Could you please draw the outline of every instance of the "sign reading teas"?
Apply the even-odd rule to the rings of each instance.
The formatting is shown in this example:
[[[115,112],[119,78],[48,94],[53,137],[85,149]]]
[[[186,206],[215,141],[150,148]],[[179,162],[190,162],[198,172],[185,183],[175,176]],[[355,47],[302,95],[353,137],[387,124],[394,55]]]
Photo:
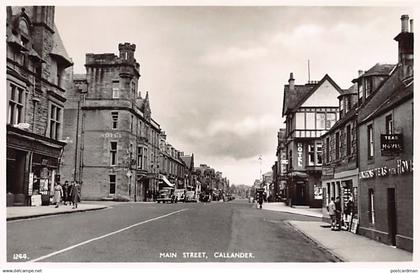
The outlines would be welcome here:
[[[403,150],[402,134],[381,134],[381,142],[380,140],[381,148],[381,154],[386,156],[387,155],[391,155],[398,154]]]
[[[396,167],[392,167],[392,168],[385,166],[359,172],[359,179],[367,179],[377,177],[381,177],[391,175],[398,175],[411,172],[413,171],[413,161],[411,160],[396,160]]]

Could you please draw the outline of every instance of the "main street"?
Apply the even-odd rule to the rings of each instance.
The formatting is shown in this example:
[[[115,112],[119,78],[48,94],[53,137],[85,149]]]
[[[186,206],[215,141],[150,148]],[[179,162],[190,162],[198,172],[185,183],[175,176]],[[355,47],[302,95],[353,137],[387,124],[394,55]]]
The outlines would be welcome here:
[[[103,210],[77,213],[13,221],[7,222],[7,261],[12,262],[22,261],[45,262],[328,262],[335,261],[334,257],[321,249],[289,225],[286,220],[313,221],[318,220],[311,217],[256,209],[254,204],[250,204],[245,201],[224,202],[163,204],[149,203],[120,203]],[[26,259],[16,260],[16,254],[26,254]]]

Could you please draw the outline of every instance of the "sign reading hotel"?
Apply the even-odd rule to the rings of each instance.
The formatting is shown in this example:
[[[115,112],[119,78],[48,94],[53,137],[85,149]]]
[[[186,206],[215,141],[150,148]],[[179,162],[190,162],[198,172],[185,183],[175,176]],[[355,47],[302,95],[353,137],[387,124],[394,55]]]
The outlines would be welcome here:
[[[401,152],[403,148],[402,141],[402,134],[381,134],[381,141],[380,139],[381,155],[383,156],[392,155],[397,155]]]
[[[299,168],[303,168],[303,144],[301,143],[297,143],[297,164]]]
[[[389,167],[385,166],[359,172],[359,179],[368,179],[376,177],[382,177],[390,175],[399,175],[413,172],[413,161],[411,160],[396,160],[396,167]]]

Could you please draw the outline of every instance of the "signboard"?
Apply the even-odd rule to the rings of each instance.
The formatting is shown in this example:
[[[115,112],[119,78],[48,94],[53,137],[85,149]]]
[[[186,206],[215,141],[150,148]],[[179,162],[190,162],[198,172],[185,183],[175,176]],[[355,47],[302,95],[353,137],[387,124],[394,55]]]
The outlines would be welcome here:
[[[387,156],[398,155],[403,149],[403,147],[402,134],[381,134],[380,144],[381,150],[381,155],[383,156]]]
[[[357,233],[357,229],[359,224],[359,220],[355,218],[353,218],[351,223],[351,227],[350,231],[355,234]]]
[[[396,167],[392,167],[384,166],[366,170],[359,172],[359,179],[367,179],[377,177],[382,177],[392,175],[399,175],[413,172],[413,161],[411,160],[396,160]]]
[[[28,196],[31,196],[33,192],[33,187],[34,177],[34,173],[32,172],[30,173],[29,174],[29,179],[28,192]]]
[[[317,200],[322,200],[323,198],[323,196],[322,187],[317,185],[314,185],[314,199]]]
[[[297,163],[298,167],[303,167],[303,144],[301,143],[297,143]]]

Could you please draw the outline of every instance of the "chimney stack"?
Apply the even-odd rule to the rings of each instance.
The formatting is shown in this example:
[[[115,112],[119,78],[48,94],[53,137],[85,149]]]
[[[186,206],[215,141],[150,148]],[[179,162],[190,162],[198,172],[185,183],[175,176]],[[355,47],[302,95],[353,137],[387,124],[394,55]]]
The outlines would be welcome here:
[[[401,18],[401,32],[409,32],[408,21],[409,23],[409,16],[407,15],[402,15]]]
[[[358,75],[359,77],[363,75],[364,73],[364,71],[362,70],[358,70]]]
[[[290,76],[288,83],[289,81],[289,89],[290,91],[294,91],[294,81],[295,79],[293,78],[293,74],[291,71]]]

